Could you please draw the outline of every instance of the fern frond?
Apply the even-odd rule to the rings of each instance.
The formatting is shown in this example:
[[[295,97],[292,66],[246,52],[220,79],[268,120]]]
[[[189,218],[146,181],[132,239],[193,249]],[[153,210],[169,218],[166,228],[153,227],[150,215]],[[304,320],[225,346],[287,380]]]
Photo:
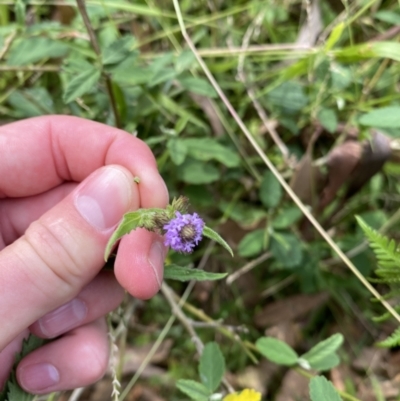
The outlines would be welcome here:
[[[385,300],[389,300],[400,296],[400,289],[397,288],[397,289],[392,290],[387,293],[383,295],[381,295],[381,299]],[[374,303],[379,303],[382,301],[379,299],[375,298],[371,298],[370,301]]]
[[[376,345],[383,348],[392,348],[400,345],[400,327],[398,327],[393,333],[391,336],[386,339],[382,341],[377,343]]]
[[[379,316],[372,317],[372,319],[374,322],[381,323],[387,321],[391,316],[392,315],[388,312],[386,312]]]
[[[373,283],[382,284],[395,284],[400,283],[400,273],[399,271],[399,276],[395,277],[376,278],[369,278],[368,280]]]
[[[387,269],[392,269],[397,271],[400,277],[400,253],[397,245],[395,241],[381,234],[367,225],[359,216],[356,216],[358,223],[364,232],[370,244],[371,249],[373,250],[377,258],[379,264],[382,268]]]

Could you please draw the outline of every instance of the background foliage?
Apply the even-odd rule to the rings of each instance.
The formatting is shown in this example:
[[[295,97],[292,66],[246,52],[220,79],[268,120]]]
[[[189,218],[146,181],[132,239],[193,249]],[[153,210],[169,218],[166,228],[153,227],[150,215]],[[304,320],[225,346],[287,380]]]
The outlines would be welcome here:
[[[122,383],[122,397],[131,400],[183,400],[182,380],[198,380],[196,353],[201,353],[201,344],[216,340],[222,351],[217,376],[211,377],[206,391],[226,391],[248,387],[257,389],[269,400],[321,400],[320,394],[326,394],[327,400],[348,399],[377,400],[398,399],[398,353],[379,350],[372,345],[386,338],[397,327],[393,322],[377,323],[370,318],[385,312],[379,303],[370,303],[370,294],[308,221],[238,127],[183,38],[173,3],[163,0],[85,0],[89,27],[74,1],[0,0],[0,123],[46,114],[70,114],[121,127],[144,140],[152,149],[172,197],[182,195],[189,197],[193,208],[226,239],[235,251],[235,258],[206,241],[190,256],[171,254],[168,262],[205,268],[209,271],[230,273],[226,281],[164,286],[162,293],[146,304],[128,298],[123,308],[112,316],[115,340],[114,380],[107,378],[102,383],[80,394],[80,400],[108,400],[117,376]],[[256,143],[337,244],[365,277],[373,277],[376,262],[354,217],[358,215],[371,227],[398,240],[400,104],[399,100],[400,22],[399,2],[387,0],[303,0],[181,0],[179,5],[189,36]],[[325,370],[337,390],[322,377],[309,380],[314,371]],[[321,350],[328,350],[326,360],[312,348],[325,339]],[[148,354],[153,344],[160,344],[164,353]],[[175,308],[181,297],[189,299],[182,309]],[[385,284],[375,283],[379,292],[388,292]],[[198,371],[207,373],[203,356]],[[69,395],[59,394],[50,399],[66,400]],[[286,366],[298,366],[294,370],[280,367],[270,361]],[[344,337],[344,346],[338,339],[339,331]]]

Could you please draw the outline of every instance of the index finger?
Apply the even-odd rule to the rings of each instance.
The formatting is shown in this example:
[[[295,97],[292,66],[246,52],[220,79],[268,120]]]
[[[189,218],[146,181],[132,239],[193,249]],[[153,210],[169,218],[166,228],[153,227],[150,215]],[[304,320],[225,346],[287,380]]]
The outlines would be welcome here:
[[[43,116],[20,121],[0,127],[0,197],[23,197],[38,194],[57,186],[65,181],[81,182],[93,172],[102,166],[117,164],[127,168],[132,174],[140,179],[139,190],[141,207],[164,207],[168,202],[168,192],[164,182],[158,172],[156,162],[152,153],[145,143],[122,130],[80,118],[69,116]]]

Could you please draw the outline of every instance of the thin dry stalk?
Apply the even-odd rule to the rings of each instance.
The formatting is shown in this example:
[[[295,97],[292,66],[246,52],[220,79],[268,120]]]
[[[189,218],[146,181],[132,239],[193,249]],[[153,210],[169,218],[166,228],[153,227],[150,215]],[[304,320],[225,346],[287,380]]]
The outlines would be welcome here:
[[[230,285],[240,277],[253,269],[263,262],[269,259],[272,255],[270,252],[266,252],[257,258],[251,261],[236,271],[228,277],[226,281],[227,285]]]
[[[0,72],[58,72],[62,69],[58,66],[49,65],[45,66],[14,66],[0,65]],[[1,54],[0,57],[1,59]]]
[[[83,392],[84,392],[85,388],[83,386],[82,388],[78,388],[74,390],[73,391],[71,395],[68,400],[69,401],[78,401]]]
[[[279,135],[276,131],[273,124],[269,120],[268,115],[258,100],[255,90],[248,81],[244,69],[244,62],[246,53],[241,53],[239,57],[237,75],[237,79],[242,82],[252,103],[258,114],[266,130],[282,154],[285,160],[288,161],[289,157],[289,153],[288,149],[281,139]],[[250,40],[255,31],[259,29],[265,14],[265,10],[258,14],[254,21],[247,29],[243,39],[242,46],[243,51],[248,49]]]
[[[16,37],[17,31],[14,31],[5,39],[3,48],[0,51],[0,60],[2,60],[8,51],[15,37]]]

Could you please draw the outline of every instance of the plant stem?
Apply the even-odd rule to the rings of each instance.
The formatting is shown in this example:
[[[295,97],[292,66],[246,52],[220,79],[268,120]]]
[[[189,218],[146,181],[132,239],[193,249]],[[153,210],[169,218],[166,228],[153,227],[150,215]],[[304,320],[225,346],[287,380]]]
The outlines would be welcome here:
[[[102,65],[101,54],[101,50],[96,37],[94,30],[92,26],[86,10],[85,0],[77,0],[77,5],[87,31],[93,48],[98,57],[101,66]],[[116,127],[121,128],[121,123],[120,118],[112,86],[112,83],[109,75],[102,71],[102,75],[104,76],[107,90],[113,112],[114,116],[115,122]]]

